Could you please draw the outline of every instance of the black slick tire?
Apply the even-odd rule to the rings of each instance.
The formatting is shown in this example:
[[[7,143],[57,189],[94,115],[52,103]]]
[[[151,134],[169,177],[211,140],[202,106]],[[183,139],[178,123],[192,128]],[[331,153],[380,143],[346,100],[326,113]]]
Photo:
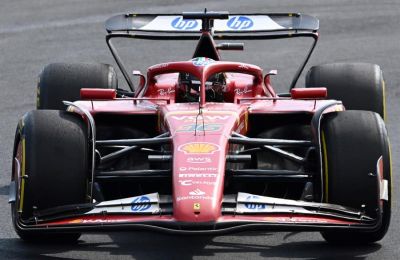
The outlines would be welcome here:
[[[324,202],[350,207],[364,212],[369,217],[382,220],[373,231],[356,231],[348,229],[321,232],[327,242],[341,244],[364,244],[371,243],[381,240],[387,232],[390,223],[391,207],[391,164],[389,143],[385,126],[383,120],[378,114],[368,111],[357,111],[353,110],[330,114],[323,118],[321,136],[321,146],[323,157],[324,187]],[[387,183],[386,188],[387,200],[381,198],[380,184],[384,179]],[[383,172],[378,172],[378,166],[379,159],[383,159]]]
[[[16,133],[13,156],[14,160],[12,180],[16,186],[17,193],[15,202],[11,204],[11,208],[14,227],[18,235],[24,240],[31,242],[41,242],[45,241],[62,242],[76,241],[79,237],[80,233],[46,233],[39,231],[22,229],[20,223],[29,223],[34,215],[35,210],[39,211],[58,206],[73,204],[86,203],[86,197],[88,162],[88,156],[87,127],[81,117],[75,114],[63,111],[47,110],[36,110],[28,113],[21,119]]]
[[[342,101],[347,110],[366,110],[375,112],[385,119],[386,115],[385,106],[385,84],[381,70],[378,65],[365,63],[334,63],[330,64],[325,64],[312,67],[308,72],[306,76],[306,87],[327,87],[328,99],[334,99]]]
[[[61,101],[75,101],[80,99],[80,88],[92,88],[115,89],[117,88],[117,75],[112,65],[92,63],[53,63],[46,66],[40,74],[37,87],[37,109],[44,109],[65,110],[65,106]]]

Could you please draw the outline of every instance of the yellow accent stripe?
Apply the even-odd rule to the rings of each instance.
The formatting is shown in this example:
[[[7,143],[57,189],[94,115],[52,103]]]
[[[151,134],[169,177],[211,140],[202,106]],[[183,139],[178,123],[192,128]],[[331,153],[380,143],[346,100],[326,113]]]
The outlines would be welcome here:
[[[386,110],[386,98],[385,91],[386,93],[385,89],[386,87],[385,82],[386,81],[382,80],[382,90],[383,88],[382,92],[383,90],[382,96],[383,94],[383,118],[385,122],[387,117]]]
[[[392,203],[393,198],[392,193],[393,193],[392,189],[393,191],[393,180],[392,175],[393,177],[392,172],[392,163],[391,148],[390,141],[388,137],[388,142],[389,154],[389,164],[390,170],[389,174],[390,178],[390,182],[389,186],[390,184],[389,197],[390,201],[389,202],[391,207],[393,205],[393,201]]]
[[[325,135],[323,131],[322,132],[322,145],[323,155],[324,173],[324,181],[325,193],[324,191],[325,198],[325,202],[328,202],[328,165],[327,148],[326,144]]]
[[[21,188],[20,195],[19,208],[19,212],[22,212],[23,208],[24,196],[25,180],[24,175],[25,177],[26,165],[26,155],[25,157],[26,145],[25,139],[26,138],[22,137],[22,158],[21,177]]]

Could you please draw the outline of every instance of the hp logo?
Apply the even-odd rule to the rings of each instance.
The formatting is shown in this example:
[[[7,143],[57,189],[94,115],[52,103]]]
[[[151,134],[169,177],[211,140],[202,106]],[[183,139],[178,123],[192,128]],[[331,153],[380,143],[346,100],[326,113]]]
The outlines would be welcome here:
[[[245,203],[245,207],[248,209],[253,210],[262,210],[266,208],[266,205],[265,204],[249,203]],[[247,200],[249,200],[247,201],[254,199],[256,200],[260,197],[256,196],[250,196],[245,199]]]
[[[131,208],[133,212],[140,212],[148,210],[151,207],[150,200],[147,196],[140,196],[142,197],[135,198],[132,202],[133,205],[132,206]],[[148,203],[146,204],[134,204],[135,203]]]
[[[247,203],[246,205],[245,203],[245,207],[248,209],[255,210],[260,210],[265,209],[265,205],[263,204],[257,204],[251,203]]]
[[[228,21],[227,25],[229,28],[239,30],[248,29],[252,27],[254,23],[253,22],[250,18],[243,16],[235,16],[231,18]]]
[[[178,17],[174,19],[171,24],[173,28],[181,30],[189,30],[193,29],[197,27],[198,23],[196,20],[192,20],[184,19],[182,17]]]

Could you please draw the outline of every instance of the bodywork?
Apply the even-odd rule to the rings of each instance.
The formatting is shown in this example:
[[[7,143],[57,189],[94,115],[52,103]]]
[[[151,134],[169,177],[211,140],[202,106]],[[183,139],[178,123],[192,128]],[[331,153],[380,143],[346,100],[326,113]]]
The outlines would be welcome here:
[[[175,233],[201,234],[248,230],[302,230],[353,229],[370,231],[379,227],[381,220],[366,215],[360,211],[338,205],[324,203],[324,182],[320,133],[321,120],[325,114],[345,110],[340,101],[326,99],[324,89],[293,89],[318,39],[318,20],[311,16],[296,14],[241,14],[221,15],[225,20],[192,14],[160,15],[127,14],[110,18],[106,24],[108,44],[129,85],[135,93],[131,97],[118,95],[118,90],[81,89],[82,101],[65,102],[69,111],[81,114],[88,124],[91,165],[88,175],[88,204],[62,205],[56,208],[38,210],[32,219],[18,221],[17,225],[23,230],[66,231],[83,231],[149,229]],[[256,65],[219,60],[218,48],[212,40],[217,37],[221,39],[262,39],[296,37],[311,37],[316,40],[293,80],[291,94],[277,96],[270,82],[271,74],[266,74]],[[192,60],[157,64],[148,69],[146,82],[135,88],[110,40],[116,37],[155,39],[201,39]],[[180,102],[179,95],[182,72],[194,75],[199,81],[199,102]],[[224,102],[209,102],[206,95],[208,79],[217,73],[224,73]],[[21,196],[17,189],[11,191],[10,200],[20,202]],[[198,55],[212,60],[200,62]],[[206,30],[213,20],[213,30]],[[19,169],[19,175],[24,177],[23,169]]]

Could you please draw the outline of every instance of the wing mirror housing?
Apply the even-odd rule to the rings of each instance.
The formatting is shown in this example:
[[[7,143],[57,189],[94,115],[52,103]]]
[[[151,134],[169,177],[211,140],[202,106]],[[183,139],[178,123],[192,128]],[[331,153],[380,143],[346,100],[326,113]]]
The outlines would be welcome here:
[[[292,99],[325,99],[327,96],[327,89],[323,87],[319,88],[295,88],[291,89],[291,95]]]
[[[80,90],[80,94],[81,100],[111,100],[116,98],[116,90],[114,89],[91,88],[83,88],[81,89]]]

